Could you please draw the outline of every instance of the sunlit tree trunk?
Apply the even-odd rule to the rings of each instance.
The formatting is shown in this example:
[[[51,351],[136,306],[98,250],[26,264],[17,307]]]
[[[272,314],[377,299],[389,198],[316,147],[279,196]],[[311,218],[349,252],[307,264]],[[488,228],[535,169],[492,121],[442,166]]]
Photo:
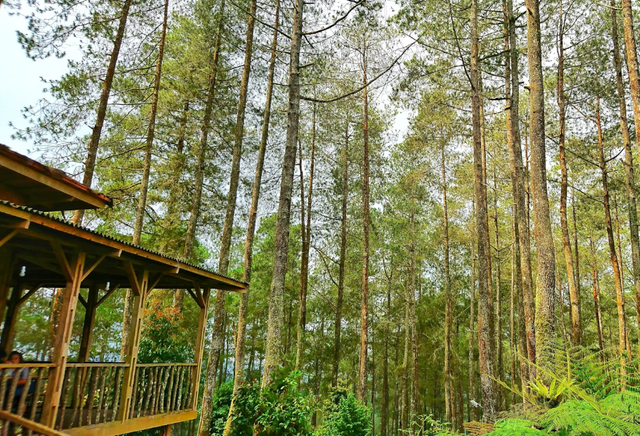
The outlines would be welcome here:
[[[624,166],[625,175],[624,179],[625,183],[627,199],[627,206],[629,218],[629,228],[631,248],[632,273],[634,284],[634,291],[636,306],[637,322],[638,328],[640,328],[640,242],[636,195],[635,188],[635,180],[633,157],[631,146],[631,142],[627,117],[626,98],[622,70],[622,62],[620,56],[620,52],[617,21],[617,11],[615,5],[615,0],[611,0],[611,8],[613,51],[614,66],[616,71],[616,81],[620,118],[620,124],[625,154]],[[636,102],[634,99],[634,108]]]
[[[571,323],[572,327],[571,342],[573,346],[579,346],[581,342],[582,329],[581,325],[580,300],[579,290],[576,284],[571,243],[568,226],[567,209],[568,181],[568,175],[566,163],[565,147],[566,115],[566,98],[564,90],[564,21],[565,17],[562,10],[562,1],[560,3],[558,38],[557,101],[559,109],[559,134],[558,138],[561,175],[560,206],[560,218],[563,248],[567,275],[567,280],[569,291]]]
[[[102,130],[107,113],[108,103],[118,61],[120,51],[123,40],[132,0],[125,0],[120,14],[118,27],[115,38],[101,93],[96,120],[93,128],[85,162],[82,184],[88,187],[92,186],[93,177],[95,169],[98,151]],[[74,215],[73,223],[77,225],[81,225],[84,217],[84,210],[77,210]]]
[[[345,278],[346,249],[347,245],[347,222],[348,186],[349,182],[348,177],[348,161],[349,139],[349,113],[347,112],[344,142],[344,146],[341,153],[342,175],[342,193],[341,216],[341,239],[339,265],[339,273],[336,306],[336,315],[334,327],[334,348],[332,372],[332,387],[336,387],[338,378],[341,352],[342,309]]]
[[[627,329],[626,325],[625,298],[622,283],[619,261],[615,244],[610,208],[610,200],[608,186],[608,175],[604,153],[603,135],[602,130],[600,114],[600,100],[598,96],[596,111],[596,119],[598,134],[599,158],[600,167],[602,175],[603,197],[603,203],[605,215],[605,224],[608,240],[610,256],[614,278],[614,284],[616,292],[616,300],[618,312],[619,351],[621,355],[621,369],[624,379],[625,371],[625,360],[624,356],[626,353],[626,333]]]
[[[306,218],[305,223],[305,205],[304,184],[302,166],[302,150],[300,150],[301,219],[302,252],[300,278],[300,291],[297,329],[296,370],[302,365],[302,355],[304,347],[304,333],[306,325],[306,315],[308,278],[311,226],[311,211],[313,187],[314,175],[314,163],[316,135],[316,108],[314,103],[312,115],[312,131],[309,180],[309,185],[307,197]]]
[[[444,254],[444,266],[445,274],[444,281],[445,305],[445,336],[444,359],[445,397],[446,421],[452,423],[453,428],[458,428],[457,418],[455,412],[453,397],[454,393],[452,361],[452,334],[453,312],[453,296],[451,290],[450,265],[450,256],[448,220],[447,187],[446,172],[445,147],[443,143],[441,154],[442,199],[443,213]]]
[[[495,387],[493,379],[495,375],[493,347],[493,339],[490,327],[491,309],[488,279],[488,257],[489,253],[488,240],[488,233],[487,193],[483,175],[483,154],[481,136],[479,78],[479,47],[478,24],[478,5],[477,0],[472,0],[470,12],[471,34],[471,58],[470,67],[474,160],[474,185],[476,208],[476,223],[478,254],[478,342],[482,396],[482,405],[483,419],[488,422],[494,418],[497,410]]]
[[[274,262],[273,274],[269,299],[269,315],[262,386],[266,386],[271,382],[273,373],[282,363],[281,341],[284,318],[284,290],[289,244],[289,234],[294,172],[299,131],[300,103],[300,54],[301,46],[304,2],[300,0],[295,0],[292,27],[288,84],[288,98],[287,125],[285,145],[285,153],[283,159],[279,202],[276,226]]]
[[[269,135],[269,128],[271,113],[271,107],[274,78],[278,34],[280,1],[276,1],[274,29],[271,47],[271,55],[269,65],[266,97],[262,128],[254,179],[244,251],[244,269],[243,280],[246,284],[251,282],[251,277],[253,245],[257,221],[257,216],[267,144]],[[235,409],[235,395],[244,379],[244,363],[248,305],[250,287],[241,297],[239,309],[235,352],[234,393],[223,435],[230,436],[231,432],[232,417]],[[255,344],[255,333],[251,341]],[[249,363],[249,372],[252,367],[252,362]],[[254,345],[251,350],[256,350]]]
[[[532,187],[534,234],[537,252],[537,267],[538,273],[535,310],[536,364],[543,368],[549,368],[552,363],[551,355],[555,333],[553,304],[555,291],[555,251],[551,223],[547,188],[544,101],[544,80],[542,68],[542,46],[541,41],[539,0],[526,0],[527,14],[527,39],[529,68],[530,104],[531,175]]]
[[[363,210],[363,264],[361,304],[361,326],[360,349],[358,391],[358,399],[363,401],[365,397],[367,375],[366,372],[366,366],[368,347],[368,316],[369,284],[369,237],[370,215],[369,211],[370,207],[369,177],[370,173],[369,168],[369,109],[367,79],[367,42],[365,39],[362,52],[363,84],[364,88],[363,97],[364,114],[363,127],[363,184],[362,188]]]

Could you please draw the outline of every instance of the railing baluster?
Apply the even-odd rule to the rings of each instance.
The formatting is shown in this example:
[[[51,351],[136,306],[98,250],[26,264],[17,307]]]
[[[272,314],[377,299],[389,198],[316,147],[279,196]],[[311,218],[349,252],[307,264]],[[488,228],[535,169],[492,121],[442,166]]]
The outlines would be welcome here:
[[[35,389],[32,398],[32,402],[29,417],[30,421],[35,421],[35,415],[37,410],[38,402],[41,390],[41,385],[43,376],[44,368],[35,368],[36,374],[36,378]],[[27,436],[31,436],[33,430],[29,429],[27,432]]]
[[[1,410],[5,410],[5,392],[6,394],[7,381],[9,370],[2,370],[1,372],[0,391],[0,408]]]
[[[98,380],[98,373],[99,367],[92,367],[91,370],[91,375],[89,387],[88,400],[87,399],[88,405],[88,420],[87,422],[89,426],[94,422],[93,415],[93,411],[94,407],[95,397],[96,388]]]
[[[26,398],[29,392],[32,375],[32,371],[28,370],[25,384],[23,385],[22,392],[20,396],[17,408],[16,414],[23,417],[26,411]],[[16,370],[16,374],[20,377],[20,373],[23,370]]]
[[[171,366],[169,367],[170,377],[168,386],[167,399],[167,403],[166,408],[167,412],[171,412],[172,410],[172,402],[174,393],[175,377],[176,368],[175,366]]]
[[[174,399],[173,410],[181,410],[181,406],[180,402],[182,391],[183,378],[184,368],[186,367],[181,366],[177,368],[178,370],[178,382],[176,383],[176,387],[177,387]]]
[[[97,408],[95,423],[101,423],[102,421],[104,400],[105,396],[105,392],[106,380],[109,370],[108,366],[103,368],[99,368],[99,372],[98,372],[100,380],[99,389],[98,410]]]
[[[115,421],[116,414],[119,407],[121,391],[122,391],[122,384],[121,380],[122,372],[122,368],[117,366],[116,371],[114,390],[114,397],[112,411],[110,421]]]
[[[62,431],[64,424],[67,405],[67,399],[70,391],[70,387],[71,373],[75,370],[72,368],[66,368],[65,374],[63,378],[62,395],[59,409],[58,410],[59,415],[57,429]],[[46,393],[49,394],[49,392]]]

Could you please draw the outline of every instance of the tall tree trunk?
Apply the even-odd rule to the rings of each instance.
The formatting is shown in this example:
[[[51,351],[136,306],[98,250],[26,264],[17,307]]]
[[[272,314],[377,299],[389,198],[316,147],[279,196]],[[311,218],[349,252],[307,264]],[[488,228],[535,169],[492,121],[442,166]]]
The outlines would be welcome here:
[[[415,239],[412,237],[410,248],[410,281],[409,298],[411,322],[411,345],[412,365],[411,378],[412,382],[410,410],[410,418],[413,422],[418,413],[419,405],[419,366],[418,343],[418,337],[416,313],[416,303],[415,299],[416,289],[415,250]],[[412,210],[410,223],[412,234],[415,234],[415,197],[412,196]]]
[[[291,205],[293,186],[294,170],[299,132],[300,102],[299,68],[301,46],[304,2],[300,0],[295,0],[292,28],[288,85],[289,89],[287,117],[288,116],[285,146],[285,152],[283,160],[279,204],[276,225],[274,265],[269,301],[269,317],[265,355],[265,362],[262,383],[263,388],[271,382],[273,372],[281,365],[281,340],[284,317],[284,288],[288,254]]]
[[[614,283],[616,295],[618,314],[619,350],[621,357],[621,370],[624,378],[625,370],[626,338],[627,332],[625,306],[625,298],[622,283],[619,260],[618,258],[613,231],[610,208],[610,200],[608,186],[608,177],[606,163],[604,155],[604,148],[600,112],[600,100],[598,96],[596,111],[596,119],[598,134],[599,159],[602,175],[603,197],[603,203],[605,215],[605,225],[607,233],[611,263],[614,275]]]
[[[218,69],[218,65],[220,53],[225,9],[225,0],[221,0],[220,7],[218,14],[218,21],[211,64],[211,71],[209,81],[199,144],[197,150],[197,161],[194,180],[194,188],[190,211],[190,216],[184,245],[183,258],[188,261],[192,261],[193,250],[193,246],[200,213],[204,176],[204,169],[206,154],[207,144],[216,89]]]
[[[108,102],[117,65],[119,54],[124,36],[128,17],[132,0],[125,0],[122,8],[117,31],[105,77],[99,102],[96,120],[93,129],[84,166],[84,171],[82,184],[90,188],[92,184],[96,163],[101,134],[107,112]],[[84,215],[84,210],[77,210],[74,215],[73,223],[81,226]]]
[[[345,143],[341,154],[342,168],[342,185],[341,226],[341,240],[339,264],[339,273],[336,306],[336,315],[334,327],[334,350],[332,372],[332,387],[336,387],[338,378],[341,350],[341,330],[343,298],[345,277],[346,248],[347,244],[347,219],[348,187],[348,158],[349,136],[349,114],[347,111],[345,133]]]
[[[253,245],[255,234],[262,179],[268,139],[271,111],[272,95],[274,80],[279,23],[280,1],[276,0],[276,5],[269,65],[266,97],[261,134],[251,199],[251,203],[244,250],[244,267],[243,280],[246,284],[251,282]],[[250,287],[241,297],[239,308],[235,359],[234,384],[234,393],[223,435],[230,436],[232,420],[235,407],[235,395],[244,379],[244,364],[248,306]],[[252,0],[252,7],[255,7],[256,0]],[[255,332],[251,342],[255,343]],[[253,14],[249,20],[254,21]],[[248,369],[251,370],[252,364],[251,362]],[[253,351],[256,346],[252,346]]]
[[[582,332],[580,312],[580,296],[578,288],[575,281],[575,276],[568,224],[567,211],[568,177],[565,152],[565,139],[566,99],[564,91],[564,16],[562,9],[562,2],[560,2],[558,42],[557,101],[559,109],[559,137],[558,137],[561,174],[560,209],[560,218],[563,247],[567,276],[567,281],[569,290],[571,322],[572,326],[571,342],[573,346],[579,346],[581,343],[581,336]]]
[[[367,43],[365,39],[362,54],[363,82],[364,87],[363,98],[364,113],[363,128],[363,185],[362,189],[363,209],[363,260],[361,320],[360,358],[359,362],[358,399],[363,401],[365,397],[367,375],[366,372],[366,366],[368,346],[368,302],[369,280],[369,237],[370,215],[369,211],[370,207],[369,178],[369,140],[368,111],[367,62]]]
[[[519,244],[516,239],[516,235],[515,204],[513,210],[512,240],[511,249],[511,274],[510,297],[509,337],[510,357],[510,376],[512,386],[516,386],[517,373],[516,368],[516,364],[518,353],[516,342],[515,308],[516,302],[516,289],[520,282],[519,260],[518,255]],[[516,403],[516,394],[514,391],[511,400],[512,405]]]
[[[411,349],[410,344],[411,331],[410,316],[411,311],[410,306],[409,292],[407,287],[405,284],[405,311],[404,330],[405,334],[404,341],[404,351],[402,369],[402,408],[402,423],[401,428],[406,431],[410,430],[411,422],[409,392],[410,388],[409,381],[409,358]]]
[[[476,208],[476,220],[478,255],[478,342],[482,393],[483,420],[488,421],[493,420],[497,411],[495,387],[493,379],[495,374],[494,367],[493,340],[490,327],[491,309],[488,280],[488,233],[487,193],[483,175],[483,155],[480,126],[479,60],[478,9],[478,0],[472,0],[470,12],[471,34],[471,57],[470,68],[472,112],[474,155],[474,185]]]
[[[389,353],[389,330],[391,315],[391,302],[392,272],[388,276],[385,270],[388,282],[386,300],[386,317],[384,325],[384,341],[382,365],[383,386],[381,410],[380,432],[380,436],[388,436],[389,434],[388,430],[389,426],[389,409],[390,405],[389,398],[389,373],[388,369]]]
[[[250,16],[248,28],[245,61],[239,103],[238,113],[242,112],[240,128],[236,124],[234,149],[229,192],[219,260],[219,273],[225,275],[228,269],[228,246],[230,242],[230,232],[233,225],[233,215],[235,210],[236,194],[239,176],[239,162],[241,150],[243,124],[244,120],[243,89],[244,88],[244,103],[246,103],[246,87],[248,83],[251,57],[251,41],[253,30],[252,18]],[[215,374],[220,362],[221,355],[224,345],[225,292],[217,289],[214,306],[214,319],[211,343],[207,365],[198,434],[200,436],[208,436],[213,405],[213,394],[216,384]],[[224,0],[221,4],[221,8],[212,63],[212,73],[205,111],[205,119],[203,123],[196,176],[196,184],[201,185],[196,187],[187,236],[188,240],[185,244],[185,259],[191,258],[201,199],[203,176],[203,169],[200,164],[204,165],[207,135],[215,91],[215,82],[221,35],[224,16]],[[229,232],[229,239],[224,235]]]
[[[155,133],[155,128],[161,78],[168,19],[169,7],[169,0],[165,0],[164,9],[163,21],[159,45],[158,59],[157,61],[150,110],[150,116],[145,147],[145,157],[143,167],[143,171],[136,215],[133,238],[133,244],[139,244],[143,227],[144,217],[146,206],[151,166],[153,144]]]
[[[302,150],[300,150],[300,166],[301,188],[301,224],[302,252],[300,278],[300,295],[298,315],[297,334],[296,363],[296,370],[302,365],[302,355],[304,347],[304,333],[306,326],[306,314],[308,279],[311,226],[311,211],[313,187],[315,146],[316,136],[316,107],[314,103],[312,115],[312,133],[310,163],[309,181],[309,185],[305,223],[305,207],[304,184],[302,168]]]
[[[620,56],[620,50],[618,38],[617,15],[617,11],[615,5],[615,0],[611,0],[612,37],[613,43],[613,57],[616,74],[616,80],[620,117],[620,123],[625,153],[624,167],[625,175],[625,182],[629,220],[632,268],[632,274],[634,282],[634,292],[636,305],[637,321],[638,328],[640,328],[640,245],[639,230],[636,195],[635,189],[633,156],[631,148],[631,142],[627,120],[626,98],[622,73],[622,64]]]
[[[605,351],[603,328],[602,315],[600,301],[600,299],[598,272],[596,268],[597,263],[595,247],[592,239],[590,239],[590,244],[592,256],[592,283],[594,303],[595,314],[599,348],[602,356],[600,357],[604,359],[604,349]]]
[[[508,79],[505,85],[506,89],[508,112],[507,120],[509,160],[516,219],[516,238],[519,248],[519,258],[518,269],[520,269],[521,281],[517,283],[517,289],[519,304],[519,313],[521,306],[523,314],[522,321],[527,335],[522,337],[526,342],[526,347],[522,348],[521,353],[525,353],[530,362],[535,362],[535,329],[534,324],[535,316],[529,228],[528,211],[528,204],[526,199],[525,176],[521,145],[519,106],[519,74],[518,51],[516,35],[516,21],[513,11],[513,0],[506,0],[506,7],[508,19],[509,46]],[[535,377],[535,368],[532,364],[527,372],[521,374],[525,383],[529,378],[530,373]]]
[[[472,263],[471,268],[471,274],[470,299],[469,332],[469,347],[468,351],[469,369],[469,396],[470,400],[477,401],[476,392],[476,371],[475,346],[475,327],[476,307],[475,309],[476,291],[475,287],[476,279],[476,257],[473,242],[471,245],[471,259]],[[473,420],[479,420],[478,408],[471,405]],[[474,208],[474,216],[475,214],[475,206]]]
[[[498,212],[498,201],[497,203],[498,192],[496,168],[494,163],[493,171],[494,187],[494,212],[493,216],[495,231],[495,248],[496,252],[495,261],[496,279],[495,290],[495,328],[494,332],[495,338],[496,368],[496,376],[498,381],[504,381],[503,349],[502,338],[502,315],[501,276],[501,264],[499,239]],[[503,408],[503,400],[502,388],[499,384],[496,388],[497,403],[499,408]]]
[[[445,302],[446,306],[445,311],[445,336],[444,359],[445,395],[446,420],[451,423],[454,430],[458,427],[457,418],[455,413],[453,397],[454,395],[452,360],[452,334],[453,312],[453,296],[451,290],[450,263],[450,254],[448,220],[447,185],[446,176],[445,144],[443,144],[441,151],[442,202],[443,210],[444,257],[445,278],[444,283]]]
[[[533,206],[534,236],[536,241],[538,274],[535,310],[536,364],[542,368],[549,368],[552,363],[551,359],[552,347],[555,332],[553,298],[555,291],[555,254],[548,199],[546,171],[546,158],[544,114],[544,84],[542,68],[542,57],[539,0],[526,0],[527,14],[527,39],[529,66],[530,92],[530,127],[531,149],[531,171]]]

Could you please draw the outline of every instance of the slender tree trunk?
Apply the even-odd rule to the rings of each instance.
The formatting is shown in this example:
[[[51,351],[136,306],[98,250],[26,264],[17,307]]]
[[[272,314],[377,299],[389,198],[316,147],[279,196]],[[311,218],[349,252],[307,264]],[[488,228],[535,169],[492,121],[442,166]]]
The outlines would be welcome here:
[[[516,289],[521,282],[519,267],[519,260],[518,255],[519,244],[517,240],[515,214],[515,204],[513,210],[512,240],[511,249],[511,275],[510,298],[509,338],[510,356],[510,371],[511,385],[516,386],[517,375],[516,364],[518,353],[516,342],[515,308],[516,300]],[[511,404],[516,404],[516,394],[514,391],[511,398]]]
[[[454,395],[452,361],[452,341],[453,303],[453,296],[451,290],[450,263],[450,255],[448,217],[447,189],[446,172],[445,146],[443,145],[441,151],[442,200],[443,210],[444,257],[444,265],[445,273],[444,288],[446,309],[445,310],[445,336],[444,359],[445,393],[445,398],[446,420],[451,423],[454,430],[458,427],[457,418],[455,413],[453,397]]]
[[[494,163],[493,173],[494,185],[494,212],[493,216],[495,231],[495,248],[496,252],[495,261],[496,279],[495,290],[495,328],[494,332],[495,338],[496,368],[496,376],[498,381],[504,381],[503,349],[502,338],[502,306],[501,283],[501,264],[499,238],[498,213],[498,201],[497,203],[498,192],[496,168]],[[502,409],[504,400],[502,392],[502,388],[499,384],[496,388],[496,394],[498,407]]]
[[[516,237],[519,247],[519,265],[521,280],[518,284],[519,305],[523,310],[522,322],[526,331],[526,347],[522,348],[521,353],[526,353],[529,362],[535,362],[535,328],[534,324],[535,316],[532,272],[528,213],[528,204],[526,199],[525,174],[522,156],[519,116],[519,81],[518,52],[512,0],[506,0],[506,6],[508,19],[509,47],[510,60],[509,64],[509,80],[507,94],[508,115],[507,120],[509,159],[516,218]],[[530,375],[535,378],[535,366],[530,366],[529,370],[521,374],[525,383]]]
[[[410,410],[410,418],[413,422],[418,413],[419,405],[419,366],[418,343],[418,337],[416,313],[416,300],[415,302],[416,286],[415,255],[415,239],[412,238],[410,248],[410,288],[408,293],[409,298],[411,322],[411,342],[412,370],[411,372],[412,382]],[[415,209],[412,209],[410,223],[412,234],[415,234]],[[415,199],[412,195],[412,208],[415,208]]]
[[[409,294],[408,296],[409,291],[405,283],[405,313],[404,328],[405,332],[404,345],[404,354],[402,368],[402,426],[402,430],[408,431],[411,427],[411,422],[410,407],[409,392],[410,388],[409,381],[409,362],[411,329],[410,316],[411,312]]]
[[[169,0],[165,0],[164,9],[163,21],[159,45],[159,49],[150,109],[150,116],[145,147],[145,156],[139,197],[133,236],[133,244],[139,244],[143,227],[144,217],[146,206],[150,174],[154,136],[161,78],[167,27],[169,10]]]
[[[390,404],[389,399],[388,360],[389,362],[389,328],[391,317],[391,299],[392,277],[392,271],[391,274],[387,276],[388,282],[386,300],[386,317],[384,325],[384,343],[382,365],[383,386],[381,410],[380,436],[388,436],[389,434],[388,429],[389,425],[388,421]]]
[[[604,358],[604,350],[605,350],[603,329],[602,316],[600,301],[599,283],[598,274],[596,267],[597,262],[595,248],[592,238],[590,242],[592,257],[593,266],[592,267],[592,281],[594,304],[595,314],[599,348],[602,354],[602,358]]]
[[[620,123],[625,153],[624,167],[625,175],[625,182],[629,220],[632,268],[632,274],[634,282],[634,292],[636,305],[637,321],[638,328],[640,328],[640,245],[639,230],[636,195],[635,189],[633,156],[631,148],[631,142],[627,120],[626,98],[622,73],[622,62],[620,56],[620,52],[617,22],[617,11],[615,5],[615,0],[611,0],[612,37],[613,43],[613,57],[616,74],[617,93],[620,113]]]
[[[194,188],[190,211],[190,216],[185,241],[183,253],[183,259],[191,262],[193,253],[193,246],[200,213],[204,176],[204,169],[206,154],[207,144],[216,89],[218,67],[221,45],[223,25],[224,26],[225,0],[221,0],[218,21],[211,64],[211,70],[201,130],[201,135],[197,151],[197,161],[194,180]]]
[[[497,411],[496,396],[493,378],[495,374],[494,367],[493,340],[490,327],[491,309],[488,279],[488,233],[487,194],[483,176],[483,161],[480,125],[479,64],[478,7],[478,0],[472,0],[470,12],[471,32],[471,56],[470,71],[472,98],[472,113],[474,156],[474,184],[476,208],[476,220],[478,255],[478,341],[482,394],[483,420],[488,421],[493,420]]]
[[[472,262],[471,269],[470,304],[469,327],[469,348],[468,352],[469,368],[469,396],[470,400],[477,401],[476,392],[476,374],[475,343],[475,318],[477,315],[475,306],[476,294],[475,284],[476,280],[476,257],[473,242],[471,245],[471,258]],[[473,420],[477,421],[479,419],[478,408],[470,405],[472,412]]]
[[[285,150],[283,161],[279,203],[276,224],[274,267],[269,300],[269,317],[265,355],[265,362],[262,383],[263,388],[271,382],[272,374],[281,364],[281,340],[284,317],[284,289],[289,243],[289,237],[291,206],[294,172],[299,131],[300,101],[299,69],[302,32],[304,2],[300,0],[295,0],[292,28],[289,74],[288,82],[289,88]]]
[[[579,346],[581,343],[581,332],[582,332],[580,312],[580,295],[575,280],[575,276],[569,231],[568,227],[567,208],[568,180],[565,151],[565,139],[566,99],[564,91],[564,16],[561,3],[560,3],[558,39],[557,101],[559,109],[559,137],[558,137],[561,174],[560,209],[560,218],[563,247],[567,276],[567,281],[569,290],[571,322],[572,326],[571,342],[573,346]]]
[[[361,330],[359,370],[358,389],[358,399],[363,401],[365,397],[367,375],[366,372],[366,366],[368,346],[368,307],[369,275],[369,237],[370,215],[369,210],[370,206],[369,179],[369,142],[368,109],[367,66],[367,43],[365,40],[362,55],[363,81],[364,88],[363,97],[364,114],[363,129],[363,185],[362,189],[363,207],[363,263],[362,286]]]
[[[607,233],[611,262],[614,275],[614,284],[616,292],[618,313],[619,350],[621,357],[621,369],[624,379],[625,371],[626,337],[627,334],[624,291],[623,292],[620,268],[613,231],[610,208],[610,200],[608,186],[608,177],[606,163],[604,155],[604,149],[602,129],[600,115],[600,100],[598,96],[596,111],[596,120],[598,132],[599,159],[602,175],[603,197],[603,202],[605,214],[605,225]]]
[[[276,5],[273,37],[271,47],[271,55],[269,63],[267,89],[262,128],[255,173],[252,194],[244,251],[244,267],[243,280],[246,284],[251,282],[253,245],[257,221],[257,216],[265,158],[268,140],[273,86],[274,80],[278,33],[280,1],[276,0]],[[223,435],[230,436],[231,432],[232,417],[235,409],[235,395],[244,379],[244,363],[249,295],[250,287],[241,297],[239,308],[235,359],[234,386],[234,393]],[[255,332],[252,339],[252,350],[255,350]],[[251,361],[249,365],[250,371],[253,363]],[[253,7],[256,0],[252,0]],[[253,21],[253,14],[250,19]]]
[[[544,85],[542,63],[539,0],[526,0],[527,12],[527,36],[530,88],[530,126],[531,148],[531,171],[533,206],[534,236],[536,241],[538,274],[535,311],[536,363],[543,368],[549,368],[552,363],[551,354],[555,331],[553,299],[555,292],[555,253],[551,223],[547,190],[544,103]]]
[[[125,0],[123,5],[115,38],[99,102],[97,115],[88,148],[87,156],[85,162],[82,184],[90,188],[92,184],[96,163],[101,134],[107,112],[108,102],[117,65],[120,50],[124,36],[127,21],[132,0]],[[74,215],[73,223],[81,226],[84,215],[84,210],[77,210]]]
[[[338,378],[341,350],[342,311],[345,276],[346,249],[347,243],[347,219],[348,187],[348,158],[349,136],[349,114],[347,111],[345,133],[345,143],[341,154],[342,166],[342,191],[341,242],[339,264],[339,272],[337,296],[336,307],[336,315],[334,327],[334,349],[332,373],[332,387],[336,387]]]
[[[312,115],[312,136],[310,162],[309,185],[305,223],[305,207],[304,184],[302,168],[302,150],[300,150],[300,166],[301,188],[301,222],[302,252],[300,278],[300,295],[298,315],[297,336],[296,363],[296,370],[302,365],[302,355],[304,347],[304,333],[306,326],[306,314],[308,277],[311,225],[311,211],[314,175],[314,163],[316,132],[316,108],[314,103]]]

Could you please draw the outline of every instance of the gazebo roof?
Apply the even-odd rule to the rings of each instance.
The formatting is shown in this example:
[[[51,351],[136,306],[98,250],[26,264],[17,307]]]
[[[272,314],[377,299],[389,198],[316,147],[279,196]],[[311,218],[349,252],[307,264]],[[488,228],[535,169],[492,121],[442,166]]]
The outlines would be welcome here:
[[[70,177],[62,171],[45,165],[12,150],[5,145],[0,144],[0,168],[2,172],[2,178],[0,178],[0,199],[44,211],[54,211],[88,209],[100,209],[112,205],[111,199],[104,195],[93,191],[88,187]]]
[[[93,283],[103,285],[109,282],[112,286],[121,285],[128,288],[129,278],[129,266],[146,269],[150,275],[150,281],[154,288],[165,289],[194,289],[198,287],[218,289],[239,292],[246,292],[247,284],[214,272],[84,227],[75,225],[58,217],[23,206],[18,206],[5,201],[0,201],[0,245],[13,249],[13,258],[18,260],[14,265],[14,279],[26,284],[38,285],[44,287],[64,287],[66,280],[58,262],[61,252],[67,257],[75,251],[81,251],[87,254],[86,266],[96,265],[83,281],[83,285]]]

